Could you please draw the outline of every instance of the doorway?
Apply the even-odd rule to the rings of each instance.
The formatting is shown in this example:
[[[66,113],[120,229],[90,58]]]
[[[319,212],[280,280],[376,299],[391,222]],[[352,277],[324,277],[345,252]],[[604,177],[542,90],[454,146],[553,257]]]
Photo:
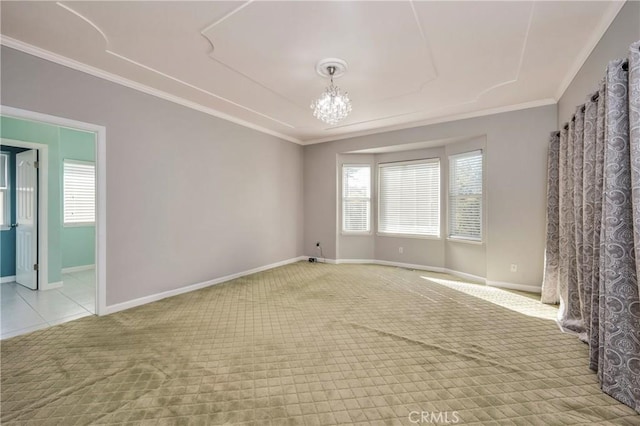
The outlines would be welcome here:
[[[104,188],[104,182],[99,178],[100,164],[104,163],[104,131],[102,127],[2,106],[2,150],[11,145],[17,149],[39,155],[39,183],[32,193],[26,189],[25,193],[33,194],[39,189],[37,213],[33,225],[36,232],[28,235],[38,235],[35,254],[38,260],[30,272],[34,277],[32,285],[14,275],[13,286],[7,282],[6,271],[2,280],[2,339],[87,315],[104,313],[104,232],[104,199],[99,202],[100,187]],[[47,133],[41,129],[55,129],[48,134],[70,143],[53,146],[46,138]],[[11,120],[17,121],[12,127],[21,131],[28,141],[19,140],[11,133]],[[20,303],[33,309],[32,315],[16,315]],[[75,136],[91,143],[76,144],[76,150],[69,150]],[[36,144],[37,136],[44,136],[46,144]],[[20,229],[22,223],[12,222],[14,232]],[[7,309],[6,303],[12,299],[17,302]],[[3,249],[2,260],[4,270],[7,263]],[[91,206],[92,215],[88,215],[88,206]],[[15,333],[7,331],[13,325]],[[41,322],[37,324],[38,315]]]
[[[46,284],[39,279],[47,273],[47,261],[40,262],[40,253],[47,253],[48,240],[44,238],[38,238],[41,232],[47,233],[47,199],[46,194],[48,187],[48,164],[42,164],[42,170],[39,160],[48,163],[48,147],[43,144],[5,139],[0,139],[0,240],[2,248],[1,256],[0,283],[15,282],[31,290],[48,288]]]

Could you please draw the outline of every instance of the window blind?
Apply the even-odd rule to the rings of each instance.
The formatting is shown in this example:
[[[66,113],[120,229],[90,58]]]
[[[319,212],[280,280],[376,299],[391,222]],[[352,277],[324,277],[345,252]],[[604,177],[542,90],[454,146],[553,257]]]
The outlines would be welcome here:
[[[440,233],[440,166],[439,159],[433,160],[422,160],[415,162],[379,164],[379,207],[378,229],[380,233],[417,235],[439,237]]]
[[[483,182],[483,158],[482,151],[474,151],[449,157],[449,234],[450,238],[482,241],[482,216]]]
[[[70,224],[95,223],[95,167],[94,163],[71,160],[64,160],[63,165],[64,224]]]
[[[342,178],[343,186],[343,223],[342,230],[345,232],[370,232],[371,177],[370,166],[366,165],[344,165]]]

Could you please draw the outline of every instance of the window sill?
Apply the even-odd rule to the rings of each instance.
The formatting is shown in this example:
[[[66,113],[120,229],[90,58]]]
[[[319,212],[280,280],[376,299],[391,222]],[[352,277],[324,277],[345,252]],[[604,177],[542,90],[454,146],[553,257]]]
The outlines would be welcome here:
[[[78,223],[65,223],[64,222],[63,227],[67,228],[68,227],[91,227],[95,226],[95,222],[80,222]]]
[[[341,231],[341,235],[344,236],[370,236],[373,234],[369,231],[370,232],[357,232]]]
[[[415,234],[403,234],[383,233],[379,232],[375,234],[380,237],[402,238],[413,239],[417,239],[438,240],[442,240],[442,238],[438,236],[423,235]]]
[[[474,245],[484,245],[484,241],[480,240],[474,240],[461,238],[449,237],[448,236],[447,241],[451,242],[467,244]]]

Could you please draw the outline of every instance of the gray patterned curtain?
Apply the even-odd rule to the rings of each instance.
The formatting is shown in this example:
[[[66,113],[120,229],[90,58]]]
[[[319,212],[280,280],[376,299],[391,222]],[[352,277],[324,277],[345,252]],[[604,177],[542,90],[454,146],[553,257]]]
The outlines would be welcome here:
[[[542,299],[544,303],[560,303],[558,322],[562,330],[575,333],[589,345],[589,365],[597,374],[603,391],[640,412],[640,273],[640,41],[631,45],[629,59],[611,61],[598,91],[589,96],[586,103],[578,107],[570,122],[564,125],[561,131],[552,133],[550,139],[548,171],[547,238]]]
[[[541,299],[543,303],[556,304],[559,302],[558,288],[559,274],[559,245],[560,241],[559,226],[559,205],[560,199],[559,194],[560,190],[559,185],[560,143],[560,132],[552,132],[550,141],[548,157],[547,180],[548,184],[547,205],[547,241],[545,257],[545,270],[544,275],[545,279]]]

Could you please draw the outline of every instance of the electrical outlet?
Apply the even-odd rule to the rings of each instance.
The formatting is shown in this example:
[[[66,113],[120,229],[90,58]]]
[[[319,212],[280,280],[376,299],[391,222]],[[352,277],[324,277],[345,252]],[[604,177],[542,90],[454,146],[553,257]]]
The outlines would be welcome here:
[[[404,247],[399,247],[399,253],[402,254],[403,254],[404,249],[402,248]]]
[[[513,273],[517,272],[518,269],[518,265],[516,264],[511,264],[510,267],[510,271]]]

